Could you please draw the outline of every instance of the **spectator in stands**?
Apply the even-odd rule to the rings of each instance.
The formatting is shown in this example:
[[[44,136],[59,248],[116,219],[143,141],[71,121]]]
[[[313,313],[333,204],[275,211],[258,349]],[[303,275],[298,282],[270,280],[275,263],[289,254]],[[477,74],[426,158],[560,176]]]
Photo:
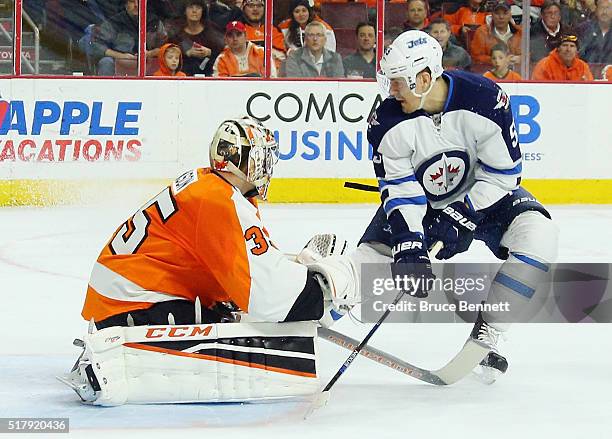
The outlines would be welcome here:
[[[160,49],[158,58],[160,68],[152,76],[166,76],[185,77],[186,75],[181,71],[182,63],[182,53],[180,47],[174,44],[166,43]]]
[[[404,25],[404,30],[423,30],[427,27],[429,23],[428,14],[428,6],[425,0],[408,0],[406,5],[407,9],[407,19]]]
[[[556,81],[593,81],[593,76],[587,63],[579,59],[578,54],[578,37],[574,34],[569,33],[563,35],[560,40],[560,45],[550,53],[550,55],[539,61],[534,70],[532,76],[533,80]]]
[[[209,20],[213,23],[220,29],[225,29],[228,22],[239,20],[242,18],[242,2],[239,7],[234,0],[213,0],[209,2],[208,13]]]
[[[335,52],[330,51],[325,48],[326,38],[326,29],[324,25],[317,21],[313,21],[306,26],[304,47],[292,51],[287,58],[285,68],[287,77],[344,77],[344,71],[341,56]]]
[[[589,63],[596,63],[607,64],[612,63],[612,35],[610,31],[610,25],[612,17],[612,0],[599,0],[596,5],[595,18],[585,24],[580,35],[581,41],[580,57],[585,61]]]
[[[326,29],[326,48],[331,51],[336,51],[336,40],[334,32],[331,26],[315,15],[314,11],[310,5],[308,0],[293,0],[289,5],[288,18],[281,22],[278,27],[282,32],[284,36],[284,41],[285,47],[288,53],[293,50],[304,46],[304,30],[307,24],[315,20],[319,21],[325,25]]]
[[[466,41],[467,35],[470,29],[474,29],[486,23],[486,17],[488,14],[485,9],[485,4],[484,0],[467,0],[467,4],[459,8],[455,13],[446,15],[444,17],[451,25],[451,30],[453,34],[464,41]]]
[[[366,22],[361,22],[356,26],[357,51],[353,54],[349,55],[343,59],[343,65],[346,76],[350,78],[376,78],[376,56],[374,48],[376,41],[376,32],[375,27],[372,23]]]
[[[242,5],[243,15],[241,21],[245,24],[247,39],[260,47],[264,47],[265,37],[265,27],[264,23],[265,19],[265,5],[264,0],[244,0]],[[272,55],[278,69],[282,61],[286,58],[284,41],[284,37],[281,31],[275,26],[273,26],[272,45]]]
[[[522,79],[520,74],[510,69],[510,65],[513,64],[512,59],[512,55],[508,47],[505,43],[501,42],[492,47],[490,56],[493,67],[493,69],[484,73],[484,76],[495,81],[501,80],[510,81],[517,81]]]
[[[247,40],[245,25],[239,21],[234,21],[227,24],[225,36],[226,47],[217,58],[214,64],[213,71],[213,76],[218,77],[263,77],[265,74],[265,56],[264,49]],[[276,70],[274,64],[272,64],[271,74],[272,78],[276,76]]]
[[[596,7],[596,0],[562,0],[560,4],[561,8],[561,21],[567,25],[570,29],[576,29],[593,17]]]
[[[494,46],[501,42],[505,43],[509,48],[511,55],[511,63],[517,66],[520,62],[522,32],[520,27],[516,26],[512,21],[512,17],[509,3],[505,0],[500,0],[493,6],[491,23],[480,26],[476,31],[470,45],[470,53],[474,62],[486,64],[491,64],[491,51]]]
[[[554,0],[546,0],[541,9],[541,18],[531,27],[530,34],[530,58],[532,63],[536,62],[548,55],[554,49],[560,44],[561,36],[570,31],[566,25],[561,23],[561,12],[560,5]]]
[[[608,80],[606,81],[612,82],[612,64],[609,64],[604,67],[602,71],[602,76],[603,80]]]
[[[183,18],[174,21],[168,30],[168,41],[180,46],[183,53],[183,72],[190,76],[197,74],[212,76],[212,67],[217,56],[225,48],[223,32],[213,23],[207,20],[207,7],[203,0],[187,0],[184,4],[184,11]]]
[[[139,33],[139,0],[125,0],[125,9],[102,23],[98,29],[93,33],[92,42],[92,52],[99,60],[97,64],[97,73],[101,76],[113,76],[115,72],[115,60],[124,60],[131,61],[136,65],[138,49]],[[147,27],[146,58],[152,58],[158,56],[159,48],[166,38],[165,30],[161,21],[152,13],[147,19]]]
[[[471,57],[463,47],[454,44],[450,41],[451,33],[451,28],[449,23],[443,18],[436,18],[429,24],[428,33],[439,42],[443,50],[443,55],[442,64],[445,69],[452,69],[456,68],[463,69],[469,69],[472,62]]]

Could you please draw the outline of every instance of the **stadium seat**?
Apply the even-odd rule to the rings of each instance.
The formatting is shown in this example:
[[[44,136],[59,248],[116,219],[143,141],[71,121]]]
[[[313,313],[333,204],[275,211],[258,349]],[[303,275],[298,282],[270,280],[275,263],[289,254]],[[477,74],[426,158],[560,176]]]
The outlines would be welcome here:
[[[595,80],[600,80],[605,78],[602,77],[603,69],[603,68],[608,64],[604,63],[589,63],[589,67],[593,76]]]
[[[448,14],[452,14],[456,12],[463,4],[462,2],[443,2],[441,6],[441,11],[443,16]]]
[[[402,28],[407,19],[407,3],[391,3],[387,2],[385,5],[385,28],[388,29],[392,27],[397,27]]]
[[[336,51],[343,57],[351,54],[355,52],[356,48],[356,34],[354,28],[346,29],[348,28],[338,28],[334,30],[336,41]]]
[[[273,5],[273,25],[277,25],[284,20],[289,17],[288,12],[290,5],[293,0],[274,0]]]
[[[120,76],[124,77],[129,76],[137,76],[138,72],[138,66],[136,61],[128,60],[117,59],[115,62],[115,76]],[[155,71],[159,69],[159,64],[157,58],[151,58],[146,60],[146,75],[152,75]]]
[[[349,28],[354,29],[359,22],[367,21],[368,16],[366,3],[352,3],[325,3],[321,4],[321,18],[331,26],[335,30],[338,28]]]
[[[492,65],[484,63],[473,63],[469,68],[469,69],[472,73],[479,74],[483,74],[488,71],[492,69]]]

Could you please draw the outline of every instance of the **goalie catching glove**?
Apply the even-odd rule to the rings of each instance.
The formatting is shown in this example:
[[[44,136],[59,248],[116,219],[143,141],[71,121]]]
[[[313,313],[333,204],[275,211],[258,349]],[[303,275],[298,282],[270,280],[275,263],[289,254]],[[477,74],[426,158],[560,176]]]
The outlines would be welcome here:
[[[329,327],[343,316],[358,300],[359,291],[358,284],[358,273],[350,259],[343,255],[347,247],[347,241],[334,234],[317,234],[310,239],[304,248],[296,257],[296,261],[308,267],[310,271],[315,273],[315,277],[320,286],[324,296],[324,309],[323,316],[320,320],[320,324],[325,327]]]

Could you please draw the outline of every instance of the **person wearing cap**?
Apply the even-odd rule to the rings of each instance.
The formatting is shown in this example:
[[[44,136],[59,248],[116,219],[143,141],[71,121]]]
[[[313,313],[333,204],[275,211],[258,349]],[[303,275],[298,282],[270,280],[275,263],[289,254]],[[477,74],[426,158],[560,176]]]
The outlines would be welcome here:
[[[610,31],[610,26],[612,19],[612,0],[599,0],[596,5],[595,18],[584,25],[580,32],[581,40],[580,57],[588,63],[593,63],[608,64],[612,63],[612,34]]]
[[[560,44],[561,36],[569,32],[568,26],[561,22],[561,8],[559,4],[556,0],[546,0],[542,6],[541,11],[541,18],[531,27],[530,34],[530,57],[531,63],[535,63],[545,57]]]
[[[245,25],[239,21],[232,21],[227,24],[226,28],[225,37],[226,47],[217,58],[213,67],[213,77],[263,77],[265,73],[265,53],[263,48],[258,46],[247,40]],[[276,77],[276,68],[272,63],[271,74],[272,77]]]
[[[304,43],[304,30],[307,24],[315,20],[323,23],[326,28],[326,48],[331,51],[336,51],[336,40],[334,31],[330,25],[316,15],[308,0],[292,0],[289,5],[288,18],[282,21],[278,26],[284,36],[284,43],[288,53],[291,50],[303,47]]]
[[[242,6],[243,16],[241,20],[245,25],[247,39],[258,46],[264,47],[265,37],[265,5],[264,0],[244,0]],[[284,42],[284,37],[282,33],[276,26],[272,26],[272,56],[275,62],[277,68],[279,68],[282,62],[286,57],[286,50]]]
[[[176,20],[169,28],[168,41],[181,47],[183,55],[183,72],[189,76],[198,75],[212,76],[212,68],[216,58],[225,46],[223,31],[207,20],[207,7],[204,0],[189,0],[184,3],[184,9],[183,18]]]
[[[562,36],[560,45],[552,51],[550,55],[542,59],[535,67],[531,79],[545,81],[593,81],[593,76],[588,65],[578,57],[578,37],[574,34],[569,33]]]
[[[298,77],[302,78],[315,77],[344,77],[344,70],[341,56],[338,53],[330,51],[325,48],[326,37],[325,32],[326,28],[323,24],[317,21],[313,21],[306,26],[305,31],[305,46],[295,50],[290,53],[285,64],[285,73],[287,77]]]
[[[509,48],[511,56],[511,63],[515,65],[520,63],[521,46],[522,30],[512,22],[512,17],[509,3],[505,0],[499,0],[493,6],[491,22],[480,26],[476,31],[470,45],[470,53],[474,62],[491,65],[491,51],[494,46],[501,42],[505,43]]]

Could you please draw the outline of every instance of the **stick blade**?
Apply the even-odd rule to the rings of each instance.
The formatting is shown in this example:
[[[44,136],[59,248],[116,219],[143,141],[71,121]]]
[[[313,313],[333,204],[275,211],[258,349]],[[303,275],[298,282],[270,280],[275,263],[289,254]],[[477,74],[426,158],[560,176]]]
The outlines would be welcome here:
[[[322,391],[322,392],[315,394],[313,399],[306,412],[303,419],[305,420],[311,416],[315,411],[327,405],[329,401],[330,397],[330,391]]]

